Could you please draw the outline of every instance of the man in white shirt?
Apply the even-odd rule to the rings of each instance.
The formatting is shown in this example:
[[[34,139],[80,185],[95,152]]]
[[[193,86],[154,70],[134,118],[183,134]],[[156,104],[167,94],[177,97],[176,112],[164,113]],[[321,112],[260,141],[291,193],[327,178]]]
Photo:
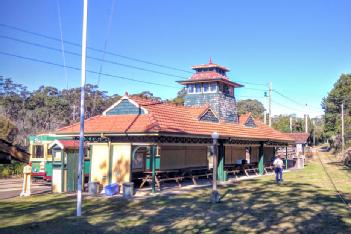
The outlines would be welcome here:
[[[275,160],[274,160],[273,164],[275,168],[276,180],[277,183],[281,183],[283,181],[282,178],[283,162],[280,157],[279,154]]]

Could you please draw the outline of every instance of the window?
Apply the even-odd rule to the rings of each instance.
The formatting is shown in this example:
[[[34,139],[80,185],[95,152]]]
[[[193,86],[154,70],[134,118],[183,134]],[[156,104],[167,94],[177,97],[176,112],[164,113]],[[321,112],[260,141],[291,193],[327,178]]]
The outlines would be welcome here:
[[[34,145],[33,154],[33,158],[43,158],[44,156],[44,152],[43,145]]]
[[[231,87],[229,89],[229,95],[233,97],[234,95],[234,89],[235,88]]]
[[[216,92],[217,90],[217,84],[215,83],[210,83],[210,92]]]
[[[201,93],[201,84],[195,84],[195,92],[197,93]]]
[[[193,84],[189,84],[188,87],[188,93],[194,93],[194,85]]]
[[[47,155],[52,155],[52,148],[48,148],[47,151]]]
[[[206,93],[210,91],[209,83],[204,83],[203,86],[203,92]]]

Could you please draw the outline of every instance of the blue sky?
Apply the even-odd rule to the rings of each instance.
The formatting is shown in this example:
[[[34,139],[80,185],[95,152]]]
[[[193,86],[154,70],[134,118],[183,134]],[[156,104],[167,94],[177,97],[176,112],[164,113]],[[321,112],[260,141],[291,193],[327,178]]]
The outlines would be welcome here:
[[[303,104],[308,103],[308,113],[313,116],[321,114],[320,102],[331,88],[341,73],[349,73],[351,68],[351,43],[350,16],[351,1],[276,0],[208,1],[203,0],[191,1],[122,1],[116,0],[113,14],[111,18],[112,0],[89,0],[88,35],[88,46],[103,49],[106,40],[107,51],[182,69],[191,72],[191,65],[207,63],[211,55],[214,63],[218,63],[231,69],[229,76],[233,81],[266,84],[271,81],[274,89],[295,100],[298,104],[292,102],[273,92],[273,114],[287,114],[294,113],[301,115],[304,111]],[[64,40],[81,43],[82,1],[46,0],[1,0],[0,5],[0,23],[13,26],[54,37],[60,38],[58,5],[61,11],[62,33]],[[145,81],[175,86],[170,88],[133,82],[111,77],[101,76],[99,86],[110,94],[127,92],[132,93],[148,90],[163,98],[173,98],[181,87],[175,81],[182,78],[171,77],[105,63],[88,59],[87,69],[97,71],[102,67],[102,72]],[[0,75],[13,78],[17,82],[22,83],[34,90],[41,85],[50,85],[62,88],[66,87],[66,76],[63,68],[7,56],[0,54]],[[5,39],[1,36],[7,36],[61,49],[61,43],[0,26],[0,52],[10,53],[63,64],[63,59],[61,53]],[[190,73],[166,69],[109,55],[105,55],[105,59],[120,63],[136,66],[182,77],[189,77]],[[257,98],[264,103],[263,94],[267,86],[244,84],[247,86],[236,91],[237,99],[243,99],[248,97]],[[68,87],[79,86],[81,72],[67,69]],[[80,67],[80,57],[66,54],[65,59],[68,66]],[[87,74],[87,82],[97,84],[99,79],[97,74]],[[65,50],[80,53],[80,48],[65,44]],[[100,58],[104,57],[102,53],[88,51],[89,56]]]

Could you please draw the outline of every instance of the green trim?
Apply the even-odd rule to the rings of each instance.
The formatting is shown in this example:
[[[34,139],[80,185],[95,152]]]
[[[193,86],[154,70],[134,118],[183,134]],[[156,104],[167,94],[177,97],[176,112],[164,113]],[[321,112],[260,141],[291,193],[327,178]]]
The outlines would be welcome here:
[[[225,172],[224,167],[225,161],[224,163],[225,157],[225,151],[223,143],[222,142],[216,147],[218,147],[218,151],[217,149],[218,155],[217,173],[217,180],[220,181],[225,181]]]
[[[61,191],[64,192],[64,152],[65,151],[61,150]]]
[[[93,146],[92,144],[89,148],[89,158],[90,162],[89,167],[89,182],[91,182],[91,166],[93,151]]]
[[[108,174],[108,181],[109,183],[107,184],[111,184],[112,182],[112,167],[113,161],[112,163],[113,157],[113,146],[110,142],[109,144],[109,163],[108,167],[109,165]]]
[[[151,161],[152,167],[152,193],[155,193],[156,191],[155,184],[156,180],[155,175],[156,177],[155,172],[155,157],[156,151],[155,147],[157,146],[153,145],[150,148]]]
[[[30,142],[33,143],[35,141],[46,141],[63,140],[69,140],[73,138],[71,137],[54,136],[43,135],[35,136],[36,135],[32,135],[28,137]]]
[[[264,173],[264,152],[263,143],[261,143],[259,149],[259,154],[258,169],[260,175],[263,175]]]
[[[286,147],[285,163],[286,169],[287,171],[288,169],[288,147]]]

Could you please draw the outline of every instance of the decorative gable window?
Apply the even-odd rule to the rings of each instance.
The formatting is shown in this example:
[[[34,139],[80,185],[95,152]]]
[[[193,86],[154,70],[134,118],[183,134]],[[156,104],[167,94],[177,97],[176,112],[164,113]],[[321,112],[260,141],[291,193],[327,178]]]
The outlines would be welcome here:
[[[218,123],[219,121],[218,117],[215,115],[211,109],[209,109],[198,119],[201,121],[213,122]]]
[[[139,107],[134,103],[133,103],[128,99],[123,99],[110,109],[109,109],[104,113],[107,115],[132,115],[145,114],[145,110]]]
[[[250,116],[247,120],[244,125],[246,127],[255,128],[256,126],[256,125],[252,116]]]

